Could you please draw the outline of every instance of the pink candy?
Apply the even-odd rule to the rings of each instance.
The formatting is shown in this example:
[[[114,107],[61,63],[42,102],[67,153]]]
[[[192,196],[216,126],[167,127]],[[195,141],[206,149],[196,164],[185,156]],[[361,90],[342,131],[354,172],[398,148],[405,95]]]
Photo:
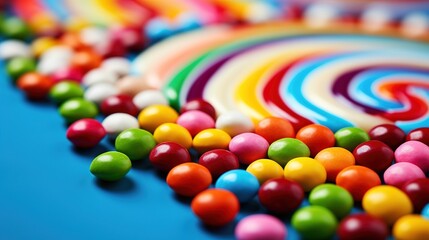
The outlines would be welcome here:
[[[180,115],[176,123],[184,127],[189,131],[192,136],[194,136],[201,131],[206,129],[213,128],[214,128],[215,124],[213,118],[209,115],[201,111],[197,110],[192,110],[185,112]]]
[[[391,165],[384,173],[384,180],[386,184],[395,186],[399,188],[404,184],[409,181],[422,178],[425,178],[425,175],[423,171],[417,166],[411,163],[405,162],[401,162]]]
[[[417,141],[407,141],[399,146],[395,151],[394,153],[396,161],[397,162],[408,162],[414,164],[419,167],[425,172],[429,172],[429,146],[428,146],[421,142]]]
[[[284,224],[278,219],[270,215],[264,214],[255,214],[244,218],[238,223],[235,229],[235,235],[236,239],[241,240],[256,240],[260,239],[281,240],[285,239],[287,234],[287,230]]]
[[[254,161],[266,157],[267,149],[268,151],[269,144],[264,138],[257,134],[253,133],[243,133],[236,136],[230,141],[229,146],[229,150],[236,155],[241,163],[246,165],[250,164]]]

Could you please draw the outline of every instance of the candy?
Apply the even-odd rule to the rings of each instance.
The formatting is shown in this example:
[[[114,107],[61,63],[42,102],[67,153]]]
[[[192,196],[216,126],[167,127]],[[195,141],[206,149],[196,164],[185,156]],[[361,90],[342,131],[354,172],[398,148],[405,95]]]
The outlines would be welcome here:
[[[241,133],[232,138],[229,144],[229,150],[237,156],[241,164],[247,165],[251,164],[254,160],[265,158],[266,156],[269,145],[267,141],[262,137],[254,133]]]
[[[421,215],[427,219],[429,219],[429,204],[426,204],[421,213]]]
[[[224,131],[230,135],[232,137],[233,137],[241,133],[250,132],[254,131],[254,127],[253,123],[250,118],[243,114],[243,113],[237,111],[233,111],[231,112],[227,112],[220,115],[216,120],[216,128]]]
[[[411,239],[421,240],[429,238],[429,220],[424,218],[419,215],[407,215],[403,216],[397,220],[393,227],[393,235],[396,239],[400,240]]]
[[[227,190],[233,193],[238,199],[240,203],[244,203],[249,202],[257,195],[259,187],[260,186],[257,178],[252,174],[244,170],[240,169],[232,170],[223,173],[217,180],[215,186],[216,188],[223,189]]]
[[[163,123],[155,129],[154,134],[153,134],[155,139],[157,143],[166,142],[175,142],[179,144],[188,149],[191,148],[193,140],[192,137],[186,128],[174,123]]]
[[[101,63],[101,64],[100,68],[107,71],[114,73],[117,77],[122,77],[130,73],[131,68],[131,64],[129,60],[127,58],[119,57],[114,57],[106,59]]]
[[[207,114],[201,111],[197,110],[192,110],[185,112],[180,115],[177,120],[177,124],[178,124],[184,127],[189,131],[192,136],[194,136],[203,130],[215,127],[215,123],[212,117],[211,117]]]
[[[347,216],[339,223],[337,230],[337,235],[340,239],[357,240],[366,239],[370,240],[387,239],[389,235],[389,230],[387,225],[383,221],[378,218],[365,213],[360,213]]]
[[[355,157],[356,164],[360,165],[365,166],[379,173],[384,172],[392,163],[394,159],[394,154],[393,150],[389,146],[382,142],[377,140],[370,140],[360,144],[354,149],[353,153],[354,159]]]
[[[322,150],[326,148],[335,147],[335,137],[333,132],[328,128],[322,125],[316,124],[311,124],[306,126],[305,126],[299,130],[296,134],[296,138],[306,144],[310,150],[310,156],[313,157]]]
[[[284,224],[278,219],[270,215],[266,214],[253,214],[242,219],[237,225],[235,229],[235,236],[237,240],[257,240],[261,239],[280,240],[286,239],[287,234],[287,230]]]
[[[138,108],[134,105],[134,104],[131,97],[127,95],[123,95],[119,94],[120,95],[116,95],[110,96],[104,99],[101,103],[100,108],[102,113],[106,116],[107,116],[114,113],[126,113],[136,117],[139,112]]]
[[[282,178],[276,178],[274,179],[270,179],[264,182],[261,186],[258,192],[259,202],[260,200],[261,205],[271,212],[277,214],[287,214],[291,213],[298,208],[304,199],[304,191],[302,187],[297,182],[290,180]]]
[[[67,123],[71,123],[80,119],[87,118],[94,118],[97,116],[98,112],[97,106],[93,103],[84,99],[78,98],[71,98],[60,105],[59,110],[60,115],[64,118]]]
[[[32,53],[29,47],[25,42],[18,40],[6,40],[1,43],[0,44],[0,59],[5,60],[7,60],[18,57],[30,58],[32,55]]]
[[[416,179],[425,178],[425,175],[423,171],[417,166],[411,163],[405,162],[400,162],[394,164],[387,169],[384,173],[384,180],[386,184],[394,186],[399,188],[403,185],[408,181],[414,180]]]
[[[255,133],[265,138],[270,144],[277,140],[284,138],[291,138],[295,137],[295,131],[292,125],[288,120],[276,117],[267,117],[258,122],[255,127]]]
[[[135,50],[133,51],[141,50],[145,45],[145,40],[142,33],[141,34],[141,29],[137,27],[121,26],[113,26],[108,30],[110,30],[110,34],[113,39],[115,39],[120,40],[125,47],[130,50]]]
[[[38,100],[45,99],[48,95],[49,92],[51,88],[54,84],[51,78],[48,77],[37,73],[35,72],[28,72],[18,78],[17,82],[17,86],[25,93],[28,98],[34,100]]]
[[[108,83],[101,83],[97,84],[94,84],[87,88],[84,94],[84,98],[89,101],[93,102],[98,105],[99,105],[106,99],[111,96],[117,95],[119,93],[117,88],[113,85]]]
[[[42,54],[52,47],[58,44],[58,42],[55,38],[51,37],[41,37],[36,39],[32,42],[31,47],[32,53],[37,57],[41,56]]]
[[[339,147],[332,147],[324,149],[317,154],[314,159],[320,162],[324,167],[327,173],[327,180],[334,183],[338,173],[345,168],[351,166],[355,164],[355,159],[352,153],[346,149]]]
[[[197,217],[205,224],[211,226],[222,226],[232,222],[239,211],[240,206],[237,197],[232,193],[226,190],[222,189],[208,189],[198,194],[192,201],[191,206],[192,210]]]
[[[24,74],[30,72],[34,71],[36,67],[34,59],[26,57],[17,57],[10,59],[7,63],[6,68],[7,72],[12,79],[14,81]]]
[[[193,197],[195,196],[209,187],[212,181],[212,178],[208,169],[203,166],[196,163],[188,162],[190,163],[183,163],[172,168],[169,172],[166,179],[168,186],[176,193],[183,196],[189,197]]]
[[[45,51],[40,57],[39,61],[37,65],[37,71],[43,74],[48,74],[46,75],[53,74],[62,69],[64,69],[70,67],[71,60],[73,55],[74,54],[72,49],[68,47],[64,46],[54,46]]]
[[[71,62],[70,61],[71,66],[76,67],[81,69],[85,72],[87,72],[95,68],[99,67],[102,61],[102,57],[98,54],[92,50],[80,50],[76,52],[72,55]]]
[[[423,128],[418,128],[411,131],[407,134],[406,139],[408,141],[413,140],[422,142],[429,146],[429,127],[421,127]]]
[[[117,136],[119,134],[123,131],[132,128],[137,128],[139,127],[137,119],[135,117],[125,113],[115,113],[106,117],[102,122],[102,124],[106,131],[110,139],[114,140]]]
[[[374,127],[368,131],[368,134],[371,140],[377,140],[382,142],[386,144],[393,150],[394,150],[405,141],[405,132],[397,126],[392,124],[382,124]]]
[[[392,186],[383,185],[374,187],[367,191],[363,197],[362,202],[363,209],[369,214],[380,218],[389,225],[392,225],[401,217],[412,213],[413,209],[412,203],[406,194],[397,188]]]
[[[24,21],[19,18],[15,17],[9,17],[5,19],[1,23],[0,27],[0,31],[4,36],[8,38],[21,39],[25,39],[29,37],[30,35],[30,30],[28,26],[26,25]]]
[[[239,162],[238,158],[234,154],[227,150],[221,149],[215,149],[206,152],[201,155],[198,161],[198,163],[206,167],[210,172],[213,178],[213,179],[217,179],[220,175],[227,171],[239,168]]]
[[[351,152],[353,151],[355,147],[359,145],[361,143],[370,140],[368,134],[362,129],[355,127],[346,127],[336,131],[334,135],[336,140],[336,144],[337,146],[345,148]]]
[[[284,177],[287,179],[293,180],[299,183],[303,188],[305,192],[311,191],[315,187],[321,184],[325,183],[327,174],[325,169],[321,163],[309,157],[298,157],[289,161],[286,165],[284,169]]]
[[[376,186],[381,185],[381,181],[377,173],[370,169],[366,167],[362,166],[351,166],[344,169],[338,174],[335,182],[338,186],[342,187],[348,191],[353,197],[354,201],[361,201],[365,193],[370,189]]]
[[[70,99],[75,98],[82,98],[84,94],[84,90],[83,89],[78,83],[70,81],[64,81],[54,85],[50,90],[49,95],[52,100],[57,104],[60,104]]]
[[[93,26],[89,26],[84,28],[80,30],[79,36],[82,42],[86,45],[90,46],[95,49],[98,48],[102,48],[106,46],[109,38],[107,29],[101,27]]]
[[[143,91],[154,89],[150,82],[148,82],[146,77],[144,76],[140,76],[128,75],[121,78],[117,81],[116,85],[118,89],[121,94],[125,94],[130,96],[134,96]],[[153,103],[155,104],[148,103],[149,104],[146,106],[162,104],[160,105],[167,105],[169,104],[159,103]]]
[[[283,138],[274,142],[269,146],[268,153],[268,157],[279,163],[281,166],[285,166],[291,159],[298,157],[306,157],[310,156],[310,151],[308,147],[304,143],[297,139],[291,138]]]
[[[315,205],[324,207],[330,210],[338,219],[342,219],[350,213],[352,209],[354,204],[352,195],[345,189],[336,185],[332,184],[323,184],[314,188],[310,193],[309,198],[309,202],[311,205]]]
[[[124,177],[128,173],[131,168],[131,162],[129,158],[125,154],[118,152],[113,151],[109,151],[101,154],[94,158],[90,166],[90,171],[93,175],[102,180],[109,181],[116,181]]]
[[[413,205],[414,212],[416,213],[420,213],[425,206],[425,205],[429,204],[429,179],[427,178],[419,178],[421,179],[417,179],[409,181],[402,185],[402,186],[401,190],[405,192],[410,199]]]
[[[330,239],[335,234],[336,228],[338,223],[334,215],[327,209],[323,207],[319,206],[309,206],[298,209],[293,215],[291,221],[292,225],[303,238],[308,239]]]
[[[168,172],[177,165],[188,162],[191,162],[191,158],[188,150],[179,144],[174,142],[164,142],[160,143],[153,148],[150,153],[149,158],[150,161],[153,166],[160,171],[164,172]]]
[[[80,83],[83,77],[83,73],[81,69],[73,67],[68,67],[64,68],[57,70],[51,74],[52,79],[56,82],[58,82],[66,80],[71,80]]]
[[[205,129],[197,134],[194,138],[193,141],[193,148],[198,152],[202,154],[203,153],[211,150],[218,149],[227,149],[230,141],[231,141],[231,137],[224,131],[219,129]]]
[[[396,162],[408,162],[414,164],[419,167],[425,172],[429,172],[429,146],[419,141],[411,140],[402,144],[396,149],[394,153]]]
[[[138,108],[140,110],[152,105],[168,105],[168,101],[162,92],[158,90],[145,90],[138,93],[133,97],[133,101],[134,103]],[[178,121],[179,125],[183,125],[179,123]]]
[[[283,170],[281,166],[276,162],[272,160],[268,159],[260,159],[253,162],[247,167],[246,171],[247,171],[254,175],[258,180],[260,184],[262,184],[268,180],[270,179],[277,178],[282,178],[283,176]]]
[[[82,80],[82,84],[87,87],[99,83],[109,83],[113,84],[118,80],[117,76],[111,72],[103,69],[97,68],[96,68],[87,72],[84,76]]]
[[[67,130],[66,135],[67,139],[75,146],[79,148],[90,148],[95,146],[105,137],[106,133],[104,128],[101,123],[94,119],[87,118],[78,120],[70,125]]]
[[[208,102],[202,99],[195,99],[186,103],[181,107],[180,112],[182,114],[187,111],[194,110],[198,110],[204,112],[210,116],[215,120],[216,120],[217,116],[215,108]]]
[[[129,157],[131,161],[137,160],[141,160],[148,156],[151,150],[155,147],[156,143],[154,138],[150,132],[140,129],[134,128],[130,128],[132,129],[127,129],[121,132],[116,138],[115,143],[115,147],[116,151],[121,152],[125,154]]]
[[[147,130],[151,132],[154,132],[157,127],[164,123],[175,123],[178,117],[177,113],[174,109],[169,106],[163,105],[153,105],[144,109],[139,113],[138,118],[139,123],[140,127]]]

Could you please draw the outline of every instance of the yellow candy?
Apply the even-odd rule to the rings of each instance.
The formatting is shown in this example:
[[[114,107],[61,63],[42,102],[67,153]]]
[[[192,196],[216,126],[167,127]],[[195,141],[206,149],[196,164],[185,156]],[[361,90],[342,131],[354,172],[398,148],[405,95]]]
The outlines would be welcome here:
[[[43,14],[38,14],[32,17],[31,22],[29,22],[31,29],[35,32],[40,34],[45,33],[53,33],[59,29],[58,20],[57,21],[53,15],[47,14],[41,13]]]
[[[83,19],[79,18],[72,18],[67,22],[65,27],[68,32],[78,32],[83,29],[87,27],[91,26],[89,22]]]
[[[412,203],[406,194],[396,187],[384,185],[374,187],[367,191],[363,197],[362,204],[365,211],[371,215],[378,217],[383,220],[390,225],[394,224],[396,220],[405,215],[412,213],[413,209]]]
[[[284,177],[288,179],[293,180],[299,183],[303,188],[307,192],[311,190],[315,187],[321,184],[325,183],[327,176],[326,170],[320,162],[309,157],[298,157],[289,161],[286,165],[284,169]]]
[[[253,162],[247,167],[246,171],[247,171],[254,175],[258,180],[260,184],[262,184],[266,181],[270,179],[277,178],[283,178],[283,168],[276,162],[270,159],[260,159]]]
[[[193,146],[199,153],[203,153],[214,149],[227,149],[230,141],[231,141],[231,137],[224,131],[219,129],[206,129],[196,134],[193,140]]]
[[[173,123],[165,123],[156,128],[154,132],[154,137],[157,143],[166,142],[174,142],[179,144],[188,149],[191,148],[192,144],[192,137],[188,130],[185,128],[177,124]]]
[[[420,215],[405,215],[397,220],[393,227],[393,236],[398,240],[425,240],[429,239],[429,220],[424,218]]]
[[[34,55],[37,57],[41,55],[50,48],[58,44],[57,40],[51,37],[42,37],[37,39],[32,43],[31,47]]]
[[[170,106],[164,105],[152,105],[142,110],[138,116],[138,119],[140,127],[144,129],[153,133],[157,127],[164,123],[175,123],[178,117],[178,113],[172,108]]]

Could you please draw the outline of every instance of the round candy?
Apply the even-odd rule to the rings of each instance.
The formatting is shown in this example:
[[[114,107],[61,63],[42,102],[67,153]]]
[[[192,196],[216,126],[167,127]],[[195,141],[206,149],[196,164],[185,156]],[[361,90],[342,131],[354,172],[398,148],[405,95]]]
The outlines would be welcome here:
[[[357,146],[353,151],[353,155],[357,164],[360,165],[365,166],[379,173],[384,172],[392,163],[394,159],[394,152],[389,146],[382,142],[377,140],[371,140],[362,143]]]
[[[237,197],[232,193],[226,190],[222,189],[208,189],[198,194],[192,201],[191,206],[192,210],[197,217],[205,224],[211,226],[222,226],[227,224],[233,221],[239,211],[240,206]]]
[[[233,137],[239,134],[249,132],[253,132],[254,128],[254,126],[252,120],[247,116],[240,112],[236,111],[230,111],[232,112],[227,112],[220,115],[216,120],[216,128],[224,131],[227,133],[232,137]]]
[[[2,24],[0,26],[0,31],[6,38],[21,39],[25,39],[30,36],[30,32],[31,33],[29,28],[24,21],[17,17],[9,17],[3,20],[2,19]]]
[[[362,129],[355,127],[346,127],[336,131],[334,135],[336,140],[336,146],[345,148],[351,152],[353,152],[354,148],[363,142],[370,140],[368,134]]]
[[[421,215],[427,219],[429,219],[429,204],[426,204],[421,213]]]
[[[355,159],[352,153],[346,149],[339,147],[332,147],[324,149],[317,154],[314,159],[320,162],[324,167],[327,173],[327,180],[334,183],[338,173],[345,168],[351,166],[355,164]]]
[[[155,146],[156,144],[155,140],[151,133],[145,130],[136,128],[132,128],[122,131],[116,138],[115,143],[115,147],[117,151],[125,154],[132,160],[141,160],[146,157]]]
[[[89,101],[93,102],[99,105],[106,99],[111,96],[115,96],[119,93],[117,88],[113,85],[108,83],[99,83],[91,86],[87,88],[84,94],[84,98]]]
[[[110,96],[103,100],[100,107],[102,113],[106,116],[107,116],[114,113],[126,113],[136,117],[139,112],[138,108],[135,106],[130,96],[119,94],[121,95],[116,95]]]
[[[365,213],[356,214],[350,215],[344,218],[340,223],[337,230],[337,235],[339,239],[356,240],[360,240],[364,239],[369,240],[376,240],[387,239],[389,235],[389,231],[388,227],[382,220],[378,218]]]
[[[76,51],[72,57],[71,62],[70,61],[71,66],[82,69],[85,73],[91,70],[100,66],[102,59],[102,58],[99,54],[92,50],[84,49],[86,50],[82,50]]]
[[[89,46],[83,43],[80,38],[79,34],[78,34],[75,32],[66,32],[62,34],[59,39],[60,44],[63,45],[67,46],[73,49],[74,50],[82,50],[88,48],[89,48]]]
[[[277,218],[267,214],[253,214],[242,219],[237,225],[235,229],[235,236],[237,240],[258,240],[263,239],[278,240],[282,240],[286,239],[287,234],[287,230],[285,224]]]
[[[35,71],[36,67],[36,64],[34,59],[26,57],[16,57],[11,59],[7,62],[6,69],[8,74],[12,79],[14,81],[24,74],[30,72]]]
[[[323,207],[319,206],[308,206],[299,209],[293,214],[291,222],[293,226],[301,236],[305,239],[329,239],[333,237],[335,233],[338,224],[336,219],[334,215],[327,209]]]
[[[321,163],[309,157],[299,157],[293,159],[288,162],[284,169],[284,177],[287,179],[293,180],[299,183],[303,188],[305,192],[311,191],[315,187],[321,184],[325,183],[327,174],[325,169]]]
[[[64,46],[56,46],[52,47],[46,51],[40,56],[39,61],[37,67],[37,71],[43,74],[47,74],[48,75],[53,74],[58,71],[62,69],[70,67],[70,65],[71,59],[73,55],[73,51],[71,48]]]
[[[198,163],[206,167],[210,172],[213,178],[216,179],[222,174],[230,170],[239,168],[239,163],[238,159],[234,154],[227,150],[223,149],[215,149],[206,152],[199,157]]]
[[[202,99],[195,99],[186,103],[181,107],[180,112],[182,114],[187,111],[194,110],[198,110],[203,112],[207,114],[213,118],[215,121],[217,117],[217,116],[215,108],[208,102]]]
[[[33,53],[36,57],[40,56],[46,51],[50,48],[58,44],[58,42],[55,38],[51,37],[41,37],[34,40],[31,45],[31,49]]]
[[[71,123],[77,120],[85,118],[93,118],[97,116],[98,112],[97,106],[93,103],[84,99],[78,98],[73,98],[64,102],[59,108],[59,112],[61,116],[65,119],[67,123]]]
[[[283,177],[283,168],[276,162],[272,160],[268,159],[260,159],[253,162],[247,167],[246,171],[247,171],[254,175],[258,180],[260,184],[262,184],[266,181],[270,179]]]
[[[366,167],[362,166],[351,166],[344,169],[337,175],[336,182],[337,185],[347,190],[353,197],[354,201],[361,201],[365,193],[370,189],[376,186],[381,185],[381,180],[377,173],[370,169]]]
[[[402,144],[396,149],[394,153],[396,162],[408,162],[416,165],[421,168],[424,172],[429,172],[429,146],[419,141],[411,140]]]
[[[149,90],[145,90],[138,93],[133,97],[133,101],[134,103],[138,108],[140,110],[152,105],[168,105],[168,101],[167,99],[161,91],[148,89]]]
[[[428,239],[429,235],[429,220],[424,218],[419,215],[407,215],[402,217],[397,220],[393,227],[393,235],[396,239],[401,240],[410,239],[421,240]]]
[[[25,93],[28,98],[34,100],[38,100],[45,99],[47,96],[54,83],[53,83],[52,79],[48,77],[35,72],[29,72],[19,77],[19,78],[17,82],[17,86]]]
[[[392,186],[383,185],[374,187],[367,191],[364,196],[362,202],[363,209],[369,214],[380,218],[389,225],[391,225],[401,217],[408,214],[412,214],[413,208],[412,203],[406,194],[397,188]]]
[[[376,126],[369,130],[368,134],[371,140],[377,140],[383,142],[393,150],[394,150],[405,141],[405,137],[406,135],[404,131],[400,128],[397,126],[393,124],[382,124]]]
[[[422,142],[428,146],[429,146],[429,127],[421,127],[423,128],[418,128],[411,131],[410,131],[406,137],[407,142],[408,141],[413,140]]]
[[[296,138],[306,144],[310,150],[310,156],[314,157],[318,153],[322,150],[326,148],[335,147],[335,137],[333,132],[328,128],[322,125],[316,124],[310,124],[300,129],[296,134]]]
[[[423,171],[417,166],[411,163],[405,162],[399,162],[401,163],[396,163],[389,167],[384,173],[384,180],[386,184],[395,186],[396,187],[400,188],[404,184],[409,181],[417,179],[425,178],[425,175]]]
[[[150,152],[149,159],[152,165],[157,169],[164,172],[168,172],[169,171],[176,166],[183,163],[191,162],[191,158],[188,150],[179,144],[174,142],[163,142],[155,146]]]
[[[232,170],[226,172],[220,176],[216,182],[215,187],[218,188],[227,190],[235,194],[238,199],[241,203],[245,203],[250,201],[257,195],[259,187],[260,186],[257,178],[252,174],[244,170],[240,169]]]
[[[106,117],[102,122],[103,127],[105,128],[108,135],[111,139],[115,139],[116,138],[118,134],[127,129],[133,128],[137,128],[139,127],[137,119],[135,117],[125,113],[115,113]]]
[[[193,197],[199,193],[203,191],[209,187],[212,181],[212,178],[208,169],[201,165],[193,162],[189,162],[187,163],[183,163],[172,168],[169,172],[166,179],[168,186],[176,193],[183,196],[189,197]]]
[[[402,186],[401,190],[405,192],[410,199],[413,205],[414,212],[416,213],[420,213],[424,207],[425,205],[429,204],[429,179],[427,178],[419,178],[421,179],[417,179],[410,181],[409,181]]]
[[[121,57],[113,57],[104,60],[101,65],[100,68],[111,72],[115,74],[116,76],[121,77],[129,74],[131,69],[131,64],[129,60],[127,58]]]
[[[24,42],[20,40],[6,40],[1,43],[0,44],[0,59],[7,60],[17,57],[23,57],[27,58],[32,56],[31,51],[28,45]]]
[[[114,84],[118,80],[117,76],[113,73],[107,70],[99,68],[96,68],[91,70],[85,74],[82,80],[82,84],[87,87],[100,83],[107,83]]]
[[[157,143],[166,142],[175,142],[179,144],[188,149],[191,148],[193,139],[187,129],[177,124],[173,123],[164,123],[159,126],[158,126],[154,132],[154,137]]]
[[[109,181],[115,181],[120,179],[124,177],[128,173],[131,168],[131,162],[129,158],[125,154],[118,152],[113,151],[109,151],[99,155],[92,160],[90,167],[90,171],[93,175],[102,180]]]
[[[276,117],[267,117],[258,122],[256,126],[255,127],[255,133],[265,138],[268,142],[270,144],[277,140],[284,138],[291,138],[295,137],[295,131],[291,123],[286,119],[284,119]]]
[[[189,131],[192,136],[194,136],[203,130],[215,127],[215,123],[212,117],[211,117],[207,114],[201,111],[197,110],[192,110],[185,112],[180,115],[177,120],[177,124],[178,124],[184,127]]]
[[[266,156],[269,145],[267,141],[262,137],[254,133],[241,133],[232,138],[229,144],[229,150],[237,156],[239,160],[242,164],[247,165],[251,164],[254,160],[265,158]]]
[[[292,212],[298,208],[304,199],[304,191],[302,187],[297,182],[290,180],[282,178],[277,178],[268,180],[263,184],[261,186],[258,192],[259,202],[260,200],[261,205],[271,212],[277,214],[288,214]]]
[[[75,98],[82,98],[84,94],[84,90],[83,89],[78,83],[70,81],[64,81],[56,84],[50,89],[50,94],[49,92],[50,97],[55,103],[60,104],[70,99]]]
[[[351,212],[354,203],[352,195],[345,189],[339,186],[332,184],[323,184],[314,188],[310,193],[309,197],[309,201],[311,205],[315,205],[322,206],[330,210],[337,218],[337,219],[341,219],[346,216]]]
[[[69,80],[74,81],[80,83],[83,77],[83,72],[79,68],[71,67],[67,67],[58,70],[52,73],[51,76],[55,83],[56,82],[60,82],[65,80]]]
[[[117,81],[116,85],[119,90],[120,94],[125,94],[131,96],[135,96],[139,93],[143,91],[146,91],[155,88],[155,87],[151,85],[150,78],[146,76],[127,75],[121,78]],[[152,104],[150,100],[146,106],[156,105],[168,105],[168,101],[166,104],[164,102],[160,103],[156,102]],[[158,100],[154,99],[152,100],[156,101]]]
[[[268,149],[268,157],[279,163],[281,166],[285,166],[291,159],[298,157],[310,157],[310,151],[308,147],[301,141],[297,139],[291,138],[283,138],[271,143]]]
[[[231,137],[224,131],[219,129],[205,129],[196,135],[193,140],[193,148],[198,151],[196,152],[203,153],[211,150],[218,149],[227,149],[230,141],[231,141]]]
[[[147,130],[151,132],[154,132],[157,127],[164,123],[175,123],[178,117],[177,113],[174,109],[169,106],[163,105],[153,105],[144,109],[139,113],[138,118],[139,123],[140,127]]]
[[[66,136],[69,141],[73,143],[73,145],[79,148],[90,148],[95,146],[105,137],[106,133],[104,128],[101,123],[94,119],[81,119],[77,121],[70,125],[66,132]]]

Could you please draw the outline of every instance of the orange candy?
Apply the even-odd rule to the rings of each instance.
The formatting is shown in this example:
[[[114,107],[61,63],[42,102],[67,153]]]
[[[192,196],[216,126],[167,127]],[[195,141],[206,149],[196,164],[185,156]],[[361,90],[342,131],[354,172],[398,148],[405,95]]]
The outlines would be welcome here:
[[[336,182],[337,185],[346,189],[352,196],[355,201],[361,201],[365,193],[370,189],[376,186],[381,185],[381,181],[379,177],[376,172],[375,172],[369,168],[362,166],[351,166],[344,169],[337,175]]]
[[[207,168],[197,163],[190,162],[188,163],[183,163],[171,169],[167,176],[166,181],[170,188],[174,190],[177,194],[188,197],[192,197],[196,195],[209,187],[212,181],[211,174]]]
[[[324,167],[327,173],[327,181],[331,182],[335,182],[338,173],[345,168],[351,166],[355,164],[355,159],[352,153],[346,149],[339,147],[329,147],[331,148],[326,148],[320,151],[314,158],[316,160],[320,162]]]
[[[44,75],[35,72],[31,72],[23,75],[18,79],[17,84],[18,88],[20,88],[26,95],[29,99],[38,100],[40,100],[46,98],[51,88],[54,84],[54,83],[51,78],[48,77]]]
[[[71,63],[71,65],[80,69],[86,72],[99,66],[101,66],[100,65],[102,61],[102,57],[98,54],[91,50],[81,50],[76,52],[73,56]]]
[[[63,34],[60,39],[60,43],[61,43],[64,45],[68,46],[77,51],[80,50],[90,49],[88,48],[90,47],[86,45],[82,42],[78,33],[68,32],[67,32]]]
[[[259,121],[255,127],[255,133],[265,138],[270,144],[275,141],[282,138],[293,138],[295,135],[295,131],[292,125],[288,120],[276,117],[267,117],[260,121]]]
[[[311,153],[310,156],[313,157],[322,150],[326,148],[335,147],[335,137],[333,132],[328,128],[322,125],[316,124],[311,124],[301,128],[297,133],[295,137],[305,143],[309,148]]]

